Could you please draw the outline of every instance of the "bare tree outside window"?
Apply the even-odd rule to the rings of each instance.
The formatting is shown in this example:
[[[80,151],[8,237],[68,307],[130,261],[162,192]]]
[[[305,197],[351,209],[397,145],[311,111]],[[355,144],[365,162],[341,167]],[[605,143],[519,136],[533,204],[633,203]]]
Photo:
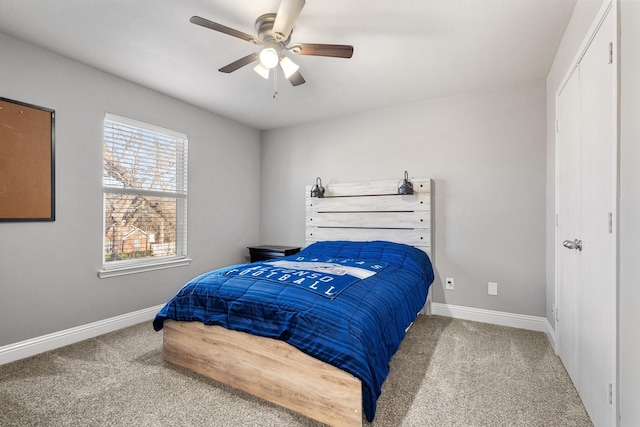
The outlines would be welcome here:
[[[161,257],[186,256],[186,195],[187,137],[183,134],[108,114],[104,126],[104,158],[103,169],[104,215],[104,240],[103,265],[155,260]]]

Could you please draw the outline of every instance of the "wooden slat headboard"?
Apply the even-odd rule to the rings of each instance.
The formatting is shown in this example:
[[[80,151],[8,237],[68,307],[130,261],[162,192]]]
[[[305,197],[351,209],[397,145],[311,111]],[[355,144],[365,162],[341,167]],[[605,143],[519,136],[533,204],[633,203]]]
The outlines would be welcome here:
[[[357,241],[384,240],[411,245],[423,250],[432,257],[433,228],[432,223],[432,181],[426,178],[412,179],[414,195],[397,195],[398,181],[385,181],[331,184],[326,184],[324,198],[310,198],[311,185],[306,187],[306,244],[326,240],[346,240]]]

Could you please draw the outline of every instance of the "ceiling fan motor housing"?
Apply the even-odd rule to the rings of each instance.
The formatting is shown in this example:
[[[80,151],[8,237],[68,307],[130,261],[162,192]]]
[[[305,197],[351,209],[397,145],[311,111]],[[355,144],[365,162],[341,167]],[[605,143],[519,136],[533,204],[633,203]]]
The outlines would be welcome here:
[[[280,52],[282,51],[289,42],[291,38],[292,30],[286,39],[283,39],[276,34],[273,30],[273,26],[275,21],[276,15],[275,13],[268,13],[262,15],[256,19],[255,27],[259,37],[262,41],[264,46],[273,48]]]

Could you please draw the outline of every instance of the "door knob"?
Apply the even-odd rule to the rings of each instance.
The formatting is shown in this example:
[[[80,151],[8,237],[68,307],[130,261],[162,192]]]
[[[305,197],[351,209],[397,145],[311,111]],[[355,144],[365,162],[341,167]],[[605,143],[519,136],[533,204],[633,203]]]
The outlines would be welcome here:
[[[582,241],[577,239],[573,240],[575,241],[566,240],[563,242],[563,246],[569,249],[576,249],[580,251],[582,251]]]

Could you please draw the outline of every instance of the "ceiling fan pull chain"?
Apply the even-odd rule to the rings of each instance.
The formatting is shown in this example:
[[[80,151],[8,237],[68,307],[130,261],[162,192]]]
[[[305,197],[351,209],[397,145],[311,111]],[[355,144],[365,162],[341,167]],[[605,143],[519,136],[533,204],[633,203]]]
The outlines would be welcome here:
[[[275,99],[278,94],[278,88],[277,84],[278,80],[278,72],[277,68],[274,68],[273,71],[274,76],[273,83],[273,99]]]

